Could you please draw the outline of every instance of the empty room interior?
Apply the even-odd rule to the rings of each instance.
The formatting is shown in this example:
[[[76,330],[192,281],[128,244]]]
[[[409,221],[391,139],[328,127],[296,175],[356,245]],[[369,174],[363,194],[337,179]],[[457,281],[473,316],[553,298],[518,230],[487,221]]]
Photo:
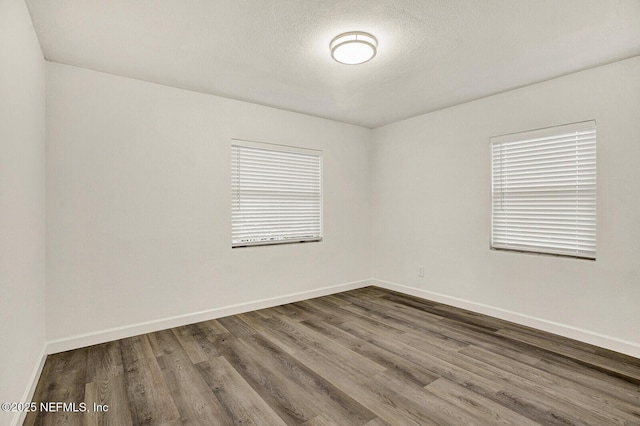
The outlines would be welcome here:
[[[379,0],[107,1],[0,0],[0,425],[206,425],[251,424],[280,425],[640,424],[640,2],[636,0]]]

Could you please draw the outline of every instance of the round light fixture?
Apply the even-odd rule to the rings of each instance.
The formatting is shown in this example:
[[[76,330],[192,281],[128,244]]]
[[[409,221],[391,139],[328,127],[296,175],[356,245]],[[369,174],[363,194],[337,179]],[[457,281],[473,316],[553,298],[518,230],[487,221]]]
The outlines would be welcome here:
[[[370,60],[377,54],[377,40],[373,35],[363,32],[354,31],[341,34],[335,37],[330,44],[331,56],[338,62],[349,65],[360,64]]]

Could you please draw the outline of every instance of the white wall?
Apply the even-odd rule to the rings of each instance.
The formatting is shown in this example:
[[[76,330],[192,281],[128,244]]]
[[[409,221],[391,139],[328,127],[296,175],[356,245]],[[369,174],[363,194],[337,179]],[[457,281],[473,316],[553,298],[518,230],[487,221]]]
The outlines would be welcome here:
[[[374,252],[373,275],[382,285],[524,323],[635,355],[640,355],[640,57],[589,70],[410,119],[374,130],[372,159]],[[490,250],[490,183],[489,138],[493,136],[585,120],[597,120],[598,156],[598,212],[597,261],[588,261]],[[425,278],[417,276],[417,265],[425,265]]]
[[[31,383],[40,366],[45,342],[45,104],[45,63],[24,0],[2,0],[0,4],[0,343],[0,402],[21,402],[28,394]],[[0,424],[7,424],[18,419],[12,413],[0,411]]]
[[[371,255],[370,188],[370,130],[363,128],[261,106],[143,82],[54,63],[47,64],[47,337],[54,351],[146,330],[143,326],[128,330],[107,330],[187,315],[176,322],[186,322],[235,311],[221,308],[250,303],[239,310],[262,306],[251,302],[295,294],[289,300],[322,293],[323,288],[341,285],[362,286],[370,276]],[[230,139],[235,138],[324,149],[324,242],[231,249],[230,222]],[[161,321],[150,328],[164,328],[173,322]]]

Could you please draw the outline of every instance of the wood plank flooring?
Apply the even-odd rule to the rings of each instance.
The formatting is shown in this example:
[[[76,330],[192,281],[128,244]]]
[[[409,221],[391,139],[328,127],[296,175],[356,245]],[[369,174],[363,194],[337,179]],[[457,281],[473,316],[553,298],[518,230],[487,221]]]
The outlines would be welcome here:
[[[589,345],[456,308],[373,287],[338,294],[143,335],[49,356],[37,387],[33,402],[86,403],[87,411],[29,412],[24,425],[366,425],[640,425],[640,360]],[[108,412],[93,412],[94,403],[108,406]]]

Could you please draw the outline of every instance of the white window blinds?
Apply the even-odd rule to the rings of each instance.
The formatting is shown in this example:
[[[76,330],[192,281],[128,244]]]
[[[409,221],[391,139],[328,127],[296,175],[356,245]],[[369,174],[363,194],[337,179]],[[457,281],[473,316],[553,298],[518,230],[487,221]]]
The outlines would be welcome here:
[[[275,145],[233,140],[232,146],[232,247],[321,240],[322,208],[321,198],[322,180],[321,174],[322,158],[320,151],[293,148]]]
[[[595,120],[545,129],[491,138],[492,176],[492,227],[491,244],[493,248],[563,255],[593,259],[596,255],[596,133]]]

